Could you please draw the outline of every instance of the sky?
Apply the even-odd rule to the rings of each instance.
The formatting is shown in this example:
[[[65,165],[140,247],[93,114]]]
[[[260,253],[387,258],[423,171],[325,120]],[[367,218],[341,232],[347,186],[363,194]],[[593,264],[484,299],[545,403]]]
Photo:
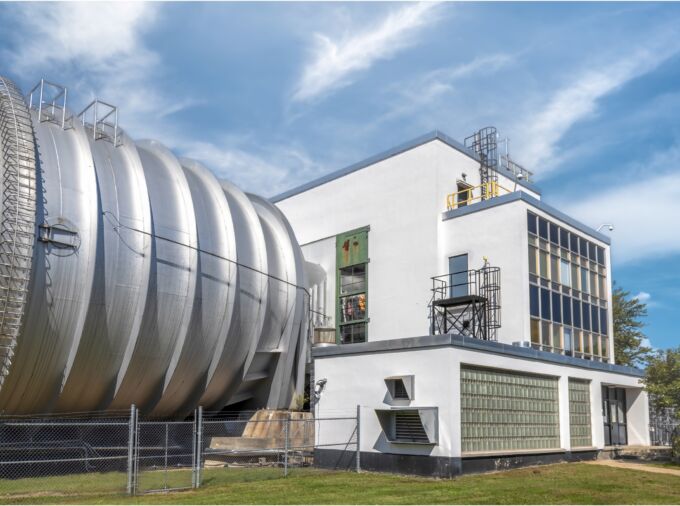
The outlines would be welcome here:
[[[508,139],[511,157],[534,173],[544,200],[594,228],[611,223],[613,280],[649,306],[646,330],[653,348],[680,347],[680,147],[680,3],[257,3],[0,3],[0,71],[27,91],[42,77],[69,87],[69,106],[77,111],[95,97],[118,106],[122,127],[134,138],[155,138],[167,144],[176,154],[200,159],[220,177],[229,179],[248,191],[271,196],[438,128],[459,141],[481,127],[493,125]]]

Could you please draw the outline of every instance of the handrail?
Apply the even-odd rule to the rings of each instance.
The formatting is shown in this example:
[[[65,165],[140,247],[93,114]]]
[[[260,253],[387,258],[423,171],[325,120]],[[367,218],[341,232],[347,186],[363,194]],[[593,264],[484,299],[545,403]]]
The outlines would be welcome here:
[[[499,196],[502,194],[512,193],[512,192],[495,181],[491,181],[476,186],[472,186],[447,195],[446,202],[447,210],[451,210],[468,205],[476,201]],[[479,194],[475,195],[475,190],[479,190]]]

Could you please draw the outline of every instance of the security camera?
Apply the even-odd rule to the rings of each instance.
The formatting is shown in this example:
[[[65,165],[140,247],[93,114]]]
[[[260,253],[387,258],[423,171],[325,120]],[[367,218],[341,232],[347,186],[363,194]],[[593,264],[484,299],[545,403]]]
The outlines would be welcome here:
[[[323,378],[316,381],[313,394],[314,394],[314,399],[319,400],[327,382],[327,378]]]
[[[614,227],[613,225],[609,225],[608,228],[608,229],[610,232],[614,231]]]

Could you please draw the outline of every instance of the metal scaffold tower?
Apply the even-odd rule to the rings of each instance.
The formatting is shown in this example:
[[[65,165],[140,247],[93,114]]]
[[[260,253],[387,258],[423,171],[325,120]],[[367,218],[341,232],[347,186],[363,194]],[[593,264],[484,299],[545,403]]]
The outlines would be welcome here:
[[[479,130],[464,140],[465,147],[474,151],[480,158],[480,171],[481,201],[495,196],[489,192],[489,188],[493,188],[498,181],[498,155],[497,148],[498,138],[497,129],[494,127],[486,127]]]
[[[500,268],[486,264],[480,269],[442,275],[432,278],[433,284],[432,290],[433,294],[430,306],[431,334],[453,334],[485,340],[497,340],[497,331],[501,326],[500,308]]]

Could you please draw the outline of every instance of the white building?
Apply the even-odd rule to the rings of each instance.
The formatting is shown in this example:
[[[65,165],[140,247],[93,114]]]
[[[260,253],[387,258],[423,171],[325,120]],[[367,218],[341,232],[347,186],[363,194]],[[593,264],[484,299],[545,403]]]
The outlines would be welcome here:
[[[640,383],[641,371],[613,364],[610,251],[609,238],[542,202],[539,190],[529,180],[532,175],[505,157],[496,157],[496,129],[484,129],[466,141],[469,148],[436,131],[273,198],[292,225],[307,261],[323,268],[310,268],[317,340],[329,336],[338,344],[314,347],[314,381],[326,380],[316,408],[320,417],[361,408],[361,451],[362,468],[450,476],[461,472],[567,459],[592,458],[607,445],[649,445],[647,397]],[[320,446],[318,458],[335,462],[343,449]],[[318,443],[334,438],[327,428]]]

